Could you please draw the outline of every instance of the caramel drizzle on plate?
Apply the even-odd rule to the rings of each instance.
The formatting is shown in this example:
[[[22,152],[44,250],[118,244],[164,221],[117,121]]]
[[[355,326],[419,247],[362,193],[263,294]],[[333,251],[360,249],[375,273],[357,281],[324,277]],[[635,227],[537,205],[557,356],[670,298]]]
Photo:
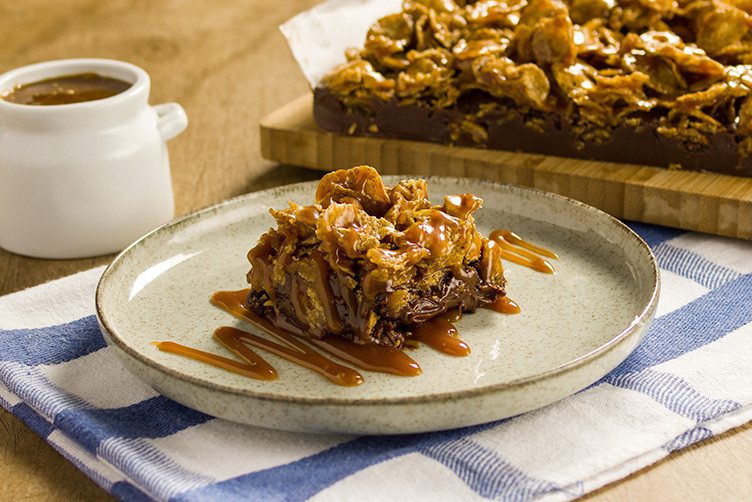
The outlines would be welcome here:
[[[527,242],[514,232],[508,230],[498,229],[491,232],[489,239],[494,241],[501,246],[502,250],[501,254],[502,258],[543,273],[555,274],[555,270],[549,261],[542,257],[546,257],[558,260],[558,255],[546,249]]]
[[[504,314],[517,314],[521,312],[521,309],[517,303],[506,296],[495,299],[497,300],[488,304],[482,307],[484,308],[498,312]]]
[[[151,342],[162,351],[173,353],[210,364],[229,371],[253,378],[263,380],[273,380],[277,379],[277,375],[276,370],[257,354],[244,345],[240,344],[244,349],[242,353],[238,353],[228,347],[233,353],[236,353],[244,362],[239,361],[190,347],[171,341]]]
[[[470,354],[470,349],[469,345],[457,336],[457,331],[452,321],[456,316],[455,312],[450,312],[434,317],[427,321],[418,325],[413,329],[412,334],[413,339],[426,344],[441,352],[454,356],[466,356]]]
[[[359,344],[335,335],[327,335],[320,339],[303,338],[277,326],[274,322],[257,315],[244,305],[250,289],[235,291],[220,291],[213,294],[211,300],[214,305],[266,332],[284,345],[234,327],[224,326],[216,329],[213,336],[221,344],[243,361],[242,362],[182,345],[171,341],[152,342],[161,350],[204,362],[229,371],[260,380],[276,380],[278,376],[275,369],[247,345],[266,351],[318,373],[337,385],[358,386],[365,380],[357,370],[333,361],[315,350],[311,346],[362,369],[402,376],[418,376],[421,372],[420,366],[400,349],[373,343]],[[458,337],[454,323],[463,316],[460,311],[449,311],[412,328],[410,339],[427,345],[447,355],[462,357],[470,355],[470,346]],[[509,230],[494,230],[488,237],[500,245],[502,258],[544,273],[555,273],[553,266],[541,256],[558,259],[555,253],[527,242]],[[520,307],[505,295],[482,307],[504,314],[520,313]]]

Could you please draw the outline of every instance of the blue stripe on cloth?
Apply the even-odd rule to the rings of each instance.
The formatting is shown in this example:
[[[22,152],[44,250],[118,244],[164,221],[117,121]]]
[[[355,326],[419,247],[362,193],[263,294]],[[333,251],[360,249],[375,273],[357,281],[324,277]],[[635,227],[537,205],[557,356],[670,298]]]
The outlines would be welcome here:
[[[72,360],[105,347],[105,342],[100,332],[96,318],[92,315],[69,323],[42,328],[32,329],[0,330],[0,361],[11,361],[34,366],[46,364],[56,364]]]
[[[121,471],[125,473],[131,481],[158,499],[166,500],[178,493],[204,486],[217,480],[216,478],[199,474],[183,467],[151,443],[140,438],[125,439],[121,438],[113,438],[102,442],[97,451],[98,456],[104,459]]]
[[[113,484],[109,489],[109,493],[119,500],[131,502],[153,502],[153,498],[148,496],[143,492],[128,482],[120,481]]]
[[[263,500],[268,501],[301,501],[309,498],[322,490],[359,471],[387,460],[411,453],[419,452],[432,446],[471,435],[499,424],[499,422],[442,432],[408,435],[370,436],[361,437],[300,460],[276,467],[239,476],[198,489],[188,491],[170,500],[177,501],[219,500],[228,501]]]
[[[10,409],[11,413],[18,417],[38,435],[45,439],[55,430],[53,424],[25,403],[19,403]]]
[[[82,398],[62,391],[48,380],[44,374],[37,368],[14,362],[6,362],[0,366],[0,380],[6,385],[8,389],[42,415],[51,419],[62,410],[73,407],[85,407],[90,406]]]
[[[647,369],[637,373],[616,374],[606,376],[605,381],[615,386],[644,393],[677,414],[695,420],[699,423],[722,414],[738,409],[742,404],[731,400],[713,399],[704,396],[691,387],[687,382],[678,376],[650,369]]]
[[[696,427],[686,432],[673,440],[663,447],[664,449],[670,452],[682,449],[690,445],[709,438],[713,436],[713,433],[708,429],[704,427]]]
[[[652,248],[654,248],[660,244],[679,236],[687,233],[687,231],[654,225],[650,224],[631,221],[626,221],[625,223],[634,231]]]
[[[676,247],[666,243],[662,243],[653,249],[657,261],[660,268],[692,280],[709,289],[713,289],[740,276],[739,272],[716,264],[690,251]]]
[[[186,407],[163,396],[157,396],[126,407],[107,409],[76,407],[63,410],[54,417],[54,425],[93,454],[101,442],[112,437],[135,438],[153,438],[167,436],[191,426],[203,423],[214,418]]]
[[[752,323],[752,274],[747,274],[722,285],[703,296],[674,311],[655,319],[637,349],[620,365],[604,378],[614,378],[620,375],[638,372],[660,363],[671,360],[721,338],[742,326]]]
[[[480,445],[473,441],[466,438],[461,438],[456,440],[441,443],[422,448],[421,452],[427,456],[443,464],[454,472],[472,489],[485,498],[509,501],[526,501],[548,492],[560,490],[559,486],[552,482],[538,479],[530,476],[501,458],[497,453]]]

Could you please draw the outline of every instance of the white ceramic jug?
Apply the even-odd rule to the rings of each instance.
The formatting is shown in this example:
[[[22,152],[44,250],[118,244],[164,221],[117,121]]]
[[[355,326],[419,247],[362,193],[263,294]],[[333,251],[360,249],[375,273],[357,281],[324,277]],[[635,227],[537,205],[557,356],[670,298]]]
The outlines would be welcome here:
[[[185,111],[176,103],[149,106],[150,78],[143,69],[125,62],[101,59],[70,59],[36,64],[12,70],[0,76],[0,95],[21,85],[61,76],[91,73],[122,80],[132,84],[125,91],[107,98],[77,103],[45,106],[19,104],[0,99],[0,248],[23,255],[46,258],[75,258],[107,254],[121,250],[142,235],[174,217],[174,202],[166,141],[183,131],[187,125]]]

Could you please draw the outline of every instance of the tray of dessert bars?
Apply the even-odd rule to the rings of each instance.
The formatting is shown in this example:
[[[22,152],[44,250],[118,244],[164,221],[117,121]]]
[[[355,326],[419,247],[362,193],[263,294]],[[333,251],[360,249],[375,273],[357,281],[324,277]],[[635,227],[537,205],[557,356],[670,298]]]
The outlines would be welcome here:
[[[313,92],[271,113],[261,123],[262,152],[267,159],[328,171],[368,163],[384,174],[438,175],[477,178],[542,189],[584,202],[619,218],[752,240],[752,68],[747,26],[733,22],[747,15],[737,9],[657,7],[639,4],[626,9],[600,2],[570,4],[556,0],[500,2],[402,2],[398,0],[329,0],[279,26]]]
[[[752,239],[752,178],[713,173],[678,170],[640,165],[605,162],[482,148],[451,146],[427,142],[329,133],[319,128],[314,120],[312,94],[306,94],[267,115],[260,123],[262,155],[271,161],[327,171],[346,168],[360,164],[368,164],[377,168],[381,174],[400,174],[454,176],[484,179],[545,190],[567,196],[598,208],[620,219],[656,224],[738,238]]]

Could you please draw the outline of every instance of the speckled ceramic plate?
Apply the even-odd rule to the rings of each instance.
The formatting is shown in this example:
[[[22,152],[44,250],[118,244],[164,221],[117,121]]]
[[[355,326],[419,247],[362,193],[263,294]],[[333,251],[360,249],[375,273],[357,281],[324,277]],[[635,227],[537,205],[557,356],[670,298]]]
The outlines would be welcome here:
[[[238,422],[288,430],[360,433],[407,433],[445,429],[493,421],[534,409],[571,395],[596,381],[624,360],[636,348],[654,315],[659,289],[659,277],[654,257],[645,243],[624,224],[596,209],[557,195],[529,189],[469,179],[428,178],[431,197],[438,204],[446,194],[473,193],[484,198],[483,207],[475,213],[477,226],[486,235],[495,228],[510,228],[530,241],[559,253],[556,275],[544,274],[507,262],[508,296],[519,304],[523,313],[508,316],[484,309],[457,322],[460,337],[472,347],[469,357],[451,357],[423,345],[408,354],[422,366],[420,377],[401,377],[360,370],[366,382],[356,387],[339,387],[316,374],[268,354],[263,355],[278,370],[278,381],[258,381],[157,349],[151,342],[169,340],[218,354],[231,355],[211,337],[215,328],[225,325],[260,332],[209,303],[214,291],[246,288],[247,252],[274,223],[268,208],[286,208],[289,200],[304,205],[312,203],[316,183],[299,184],[250,194],[177,219],[140,239],[118,256],[103,274],[96,293],[97,314],[104,336],[129,370],[163,394],[194,409]],[[385,176],[386,183],[395,185],[398,179]]]

